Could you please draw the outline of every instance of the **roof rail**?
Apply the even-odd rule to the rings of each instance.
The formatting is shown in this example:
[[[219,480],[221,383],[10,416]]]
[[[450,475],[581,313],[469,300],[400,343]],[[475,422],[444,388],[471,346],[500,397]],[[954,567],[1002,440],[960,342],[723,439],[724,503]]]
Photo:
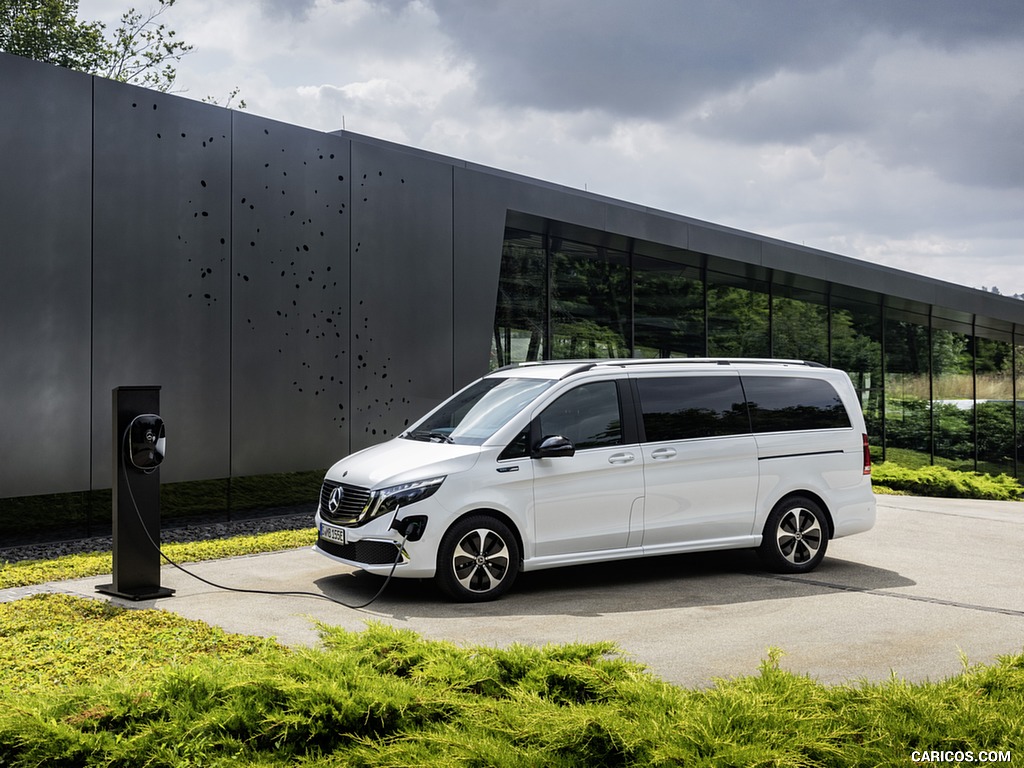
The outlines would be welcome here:
[[[563,378],[598,367],[629,367],[670,363],[675,364],[713,364],[722,365],[743,364],[766,365],[796,365],[819,368],[828,367],[820,362],[791,359],[707,357],[709,358],[618,358],[596,359],[573,359],[530,361],[509,364],[498,369],[494,372],[527,367],[538,367],[552,365],[576,365],[573,369],[564,374]]]
[[[587,370],[604,363],[610,362],[610,360],[594,359],[560,359],[554,360],[527,361],[516,363],[512,363],[496,369],[493,373],[508,370],[532,367],[539,367],[553,365],[571,365],[576,364],[574,368],[562,376],[562,378]]]

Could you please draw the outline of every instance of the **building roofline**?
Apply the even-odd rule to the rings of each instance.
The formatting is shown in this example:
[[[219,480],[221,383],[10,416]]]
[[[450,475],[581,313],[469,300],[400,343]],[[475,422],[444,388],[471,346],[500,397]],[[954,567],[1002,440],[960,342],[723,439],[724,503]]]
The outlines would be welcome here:
[[[638,236],[633,232],[594,225],[606,218],[598,211],[587,220],[565,222],[618,235],[700,252],[768,269],[797,274],[827,283],[838,284],[919,305],[921,310],[935,304],[956,310],[964,322],[976,321],[996,329],[1024,324],[1024,301],[983,291],[979,289],[816,248],[811,247],[580,189],[349,131],[333,131],[333,135],[452,166],[467,171],[574,198],[586,205],[632,212],[644,220],[653,220],[688,231],[673,244]],[[727,246],[727,254],[693,241],[708,240]],[[550,218],[538,213],[521,212],[529,217]],[[635,231],[652,229],[639,221]],[[623,223],[621,216],[615,222]]]

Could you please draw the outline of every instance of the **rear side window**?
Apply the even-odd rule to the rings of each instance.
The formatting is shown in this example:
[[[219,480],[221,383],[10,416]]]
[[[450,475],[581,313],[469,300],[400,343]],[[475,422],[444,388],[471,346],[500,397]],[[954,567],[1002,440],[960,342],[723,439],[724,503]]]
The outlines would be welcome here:
[[[743,434],[750,434],[750,424],[739,379],[734,376],[688,376],[665,378],[641,378],[636,381],[639,394],[646,440],[650,442]]]
[[[742,380],[750,410],[751,425],[755,433],[841,428],[851,426],[851,421],[836,390],[828,381],[813,378],[791,377],[747,376]]]

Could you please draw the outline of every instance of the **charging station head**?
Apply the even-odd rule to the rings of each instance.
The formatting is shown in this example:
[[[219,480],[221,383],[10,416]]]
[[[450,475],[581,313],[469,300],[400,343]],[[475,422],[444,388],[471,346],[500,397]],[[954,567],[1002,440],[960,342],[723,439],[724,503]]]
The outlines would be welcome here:
[[[134,418],[127,429],[125,437],[125,449],[129,463],[138,470],[149,472],[157,468],[163,460],[165,453],[165,430],[164,423],[161,417],[155,414],[141,414]]]

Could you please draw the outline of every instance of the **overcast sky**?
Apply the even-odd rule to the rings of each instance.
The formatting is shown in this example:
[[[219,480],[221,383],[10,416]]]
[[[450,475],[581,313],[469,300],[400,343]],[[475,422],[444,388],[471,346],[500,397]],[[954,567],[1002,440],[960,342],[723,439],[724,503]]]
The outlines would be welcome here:
[[[162,19],[196,49],[179,64],[178,86],[188,98],[225,97],[237,86],[251,113],[319,130],[346,129],[509,171],[970,286],[996,286],[1005,294],[1024,293],[1024,1],[1008,0],[180,0]],[[115,24],[126,7],[147,8],[147,0],[80,0],[80,18]]]

